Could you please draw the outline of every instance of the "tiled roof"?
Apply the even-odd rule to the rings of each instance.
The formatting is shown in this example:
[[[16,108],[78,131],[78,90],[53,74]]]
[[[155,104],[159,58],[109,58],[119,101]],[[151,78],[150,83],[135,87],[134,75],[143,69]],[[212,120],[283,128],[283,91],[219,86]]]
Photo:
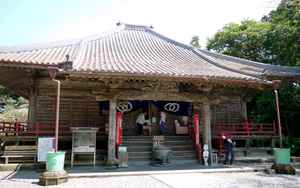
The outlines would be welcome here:
[[[73,65],[72,72],[88,73],[112,73],[121,74],[165,76],[178,77],[212,77],[222,79],[249,80],[260,80],[257,74],[253,75],[246,72],[242,72],[224,65],[223,61],[207,52],[198,50],[165,37],[155,32],[150,27],[123,24],[113,31],[96,36],[81,39],[43,45],[35,45],[20,47],[0,49],[0,62],[11,63],[56,65],[65,61],[65,56],[69,55]]]
[[[75,57],[78,49],[79,44],[80,44],[78,40],[76,41],[64,42],[45,44],[39,45],[41,44],[35,45],[21,46],[5,48],[0,48],[0,61],[4,61],[10,63],[36,64],[55,65],[62,62],[66,59],[65,57],[68,53],[71,57]]]
[[[238,71],[245,74],[251,75],[256,77],[275,76],[284,77],[295,76],[300,77],[300,67],[296,67],[275,65],[256,62],[241,58],[234,57],[222,54],[217,53],[210,51],[201,49],[197,49],[197,51],[205,56],[209,57],[213,61],[219,65],[227,68],[233,70]]]

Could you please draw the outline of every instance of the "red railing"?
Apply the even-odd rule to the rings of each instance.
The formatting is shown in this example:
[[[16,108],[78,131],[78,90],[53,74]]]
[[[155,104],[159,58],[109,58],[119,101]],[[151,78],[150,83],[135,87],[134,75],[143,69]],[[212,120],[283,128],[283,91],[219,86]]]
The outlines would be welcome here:
[[[36,122],[35,123],[31,122],[17,122],[19,121],[11,122],[6,122],[0,121],[0,136],[53,136],[55,132],[55,126],[54,124],[48,125],[50,124],[44,124]],[[79,124],[72,124],[72,126],[69,125],[71,124],[67,124],[61,123],[59,129],[59,135],[62,136],[70,136],[71,134],[70,127],[79,127],[83,125]],[[100,134],[105,134],[105,128],[102,129],[97,133]],[[95,122],[94,124],[90,124],[87,126],[92,127],[98,127]]]
[[[224,154],[224,141],[222,138],[223,135],[232,137],[232,138],[236,140],[240,139],[255,138],[269,138],[278,136],[278,132],[277,131],[275,122],[273,123],[257,123],[247,122],[248,121],[241,123],[222,123],[214,124],[212,125],[212,129],[213,137],[218,140],[214,140],[218,142],[219,152]]]
[[[214,137],[220,137],[223,135],[229,135],[233,137],[263,137],[274,136],[278,136],[278,134],[275,123],[255,123],[247,122],[248,121],[241,123],[221,123],[213,124],[212,127],[212,132]]]

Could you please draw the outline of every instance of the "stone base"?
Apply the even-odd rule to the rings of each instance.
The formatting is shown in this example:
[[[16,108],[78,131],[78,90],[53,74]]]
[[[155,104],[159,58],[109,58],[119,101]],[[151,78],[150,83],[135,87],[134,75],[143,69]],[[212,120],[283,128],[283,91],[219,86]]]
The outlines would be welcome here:
[[[295,169],[292,165],[288,164],[290,165],[278,164],[273,164],[271,168],[275,170],[275,173],[282,174],[287,174],[294,175],[296,174],[296,170]]]
[[[68,173],[65,171],[55,171],[51,172],[49,171],[45,171],[39,178],[39,184],[45,186],[52,185],[56,185],[67,182],[68,178]]]

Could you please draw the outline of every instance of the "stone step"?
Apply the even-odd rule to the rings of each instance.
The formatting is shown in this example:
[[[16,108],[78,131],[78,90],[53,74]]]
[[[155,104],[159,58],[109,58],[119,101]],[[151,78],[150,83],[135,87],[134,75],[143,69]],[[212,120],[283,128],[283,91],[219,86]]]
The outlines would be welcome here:
[[[274,162],[274,158],[271,156],[256,156],[254,157],[237,157],[235,158],[235,162],[246,163],[270,163]]]
[[[151,137],[133,137],[131,138],[123,138],[123,142],[136,142],[134,141],[139,142],[143,141],[148,142],[152,142],[153,138]],[[191,141],[191,138],[189,137],[168,137],[170,138],[165,138],[165,141]]]
[[[151,143],[143,142],[129,142],[131,143],[125,142],[127,143],[122,143],[122,146],[130,147],[131,146],[149,146],[147,147],[151,146],[152,148],[153,143],[152,145],[152,141]]]
[[[152,145],[127,145],[129,146],[125,146],[127,147],[127,151],[129,152],[134,151],[152,151]],[[193,145],[172,145],[168,147],[173,151],[184,151],[189,150],[193,151]]]
[[[270,155],[272,150],[270,149],[272,148],[264,147],[259,147],[255,148],[253,147],[251,148],[235,148],[235,150],[234,150],[236,155],[239,156],[257,156],[262,155],[262,156],[266,155]]]
[[[122,144],[126,146],[131,145],[152,145],[152,139],[151,141],[141,140],[124,140]],[[164,144],[167,146],[170,145],[193,145],[192,140],[166,140]]]
[[[235,150],[236,151],[270,151],[273,150],[269,147],[248,147],[250,148],[242,147],[238,147],[234,148]]]
[[[270,152],[273,150],[271,148],[267,148],[263,147],[264,148],[249,148],[247,151],[247,152],[252,153],[268,152]]]
[[[152,151],[152,145],[127,145],[129,146],[125,146],[127,147],[127,151],[129,152],[140,151]]]
[[[146,143],[151,144],[152,144],[152,140],[124,140],[123,139],[122,144],[131,144],[138,143],[136,144],[140,143],[143,143],[148,144]]]
[[[172,155],[175,156],[195,156],[195,151],[191,150],[186,150],[188,151],[172,151]]]
[[[154,136],[123,136],[123,139],[153,139]],[[179,136],[173,135],[175,136],[165,136],[166,141],[167,140],[174,139],[190,139],[190,137],[188,136],[183,136],[177,135]]]
[[[152,156],[152,152],[132,152],[128,153],[128,160],[143,160],[141,159],[151,160]],[[178,153],[172,153],[171,160],[175,160],[192,159],[196,159],[196,155],[194,151],[190,151],[192,152]]]
[[[137,136],[135,137],[123,137],[123,141],[130,140],[149,140],[150,141],[151,139],[151,142],[153,138],[151,137],[141,137]]]
[[[171,160],[196,160],[196,155],[181,155],[177,156],[176,154],[176,156],[172,156]]]
[[[127,136],[122,138],[124,139],[122,140],[153,140],[153,136],[130,136],[132,137]],[[189,140],[192,139],[188,136],[167,136],[166,135],[165,140]]]
[[[153,137],[151,136],[127,136],[123,138],[123,143],[122,145],[127,147],[129,161],[151,161],[152,155],[152,149],[153,145],[152,141]],[[188,160],[186,161],[192,160],[196,160],[196,155],[193,147],[193,143],[190,137],[188,136],[166,136],[164,145],[172,150],[172,159],[170,160]]]
[[[130,158],[151,158],[152,154],[152,151],[142,151],[144,152],[138,151],[140,152],[128,152],[129,159]],[[193,151],[172,151],[172,157],[176,158],[179,157],[177,158],[191,157],[195,157],[195,152]]]

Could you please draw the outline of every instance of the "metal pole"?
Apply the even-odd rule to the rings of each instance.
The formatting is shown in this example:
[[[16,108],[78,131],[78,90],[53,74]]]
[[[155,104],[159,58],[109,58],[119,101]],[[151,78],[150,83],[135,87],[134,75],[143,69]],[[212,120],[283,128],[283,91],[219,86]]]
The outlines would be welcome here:
[[[274,90],[276,102],[276,104],[277,117],[278,125],[279,137],[280,141],[280,148],[282,148],[282,133],[281,122],[280,113],[279,104],[278,91],[279,90],[275,89]]]

